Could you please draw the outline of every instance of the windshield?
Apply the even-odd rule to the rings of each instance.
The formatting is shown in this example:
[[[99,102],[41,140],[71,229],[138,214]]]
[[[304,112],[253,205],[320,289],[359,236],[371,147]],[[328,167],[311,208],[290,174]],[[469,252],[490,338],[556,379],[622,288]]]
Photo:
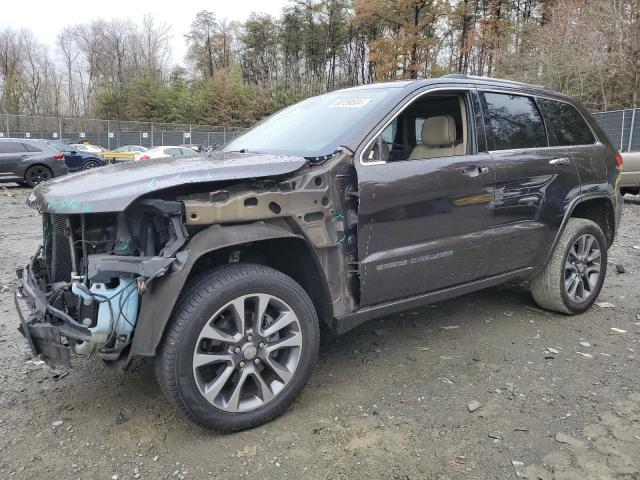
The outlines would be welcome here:
[[[381,104],[385,98],[391,94],[391,89],[362,89],[342,90],[311,98],[284,109],[267,118],[242,135],[235,139],[225,147],[224,151],[245,151],[250,152],[292,154],[303,156],[319,156],[331,154],[340,146],[341,139],[355,128]]]

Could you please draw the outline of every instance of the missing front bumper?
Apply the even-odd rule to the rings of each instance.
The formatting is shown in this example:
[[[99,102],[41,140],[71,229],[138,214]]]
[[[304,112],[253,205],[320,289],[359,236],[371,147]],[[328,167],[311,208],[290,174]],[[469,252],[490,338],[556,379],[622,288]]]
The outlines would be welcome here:
[[[40,318],[32,311],[25,320],[20,303],[20,296],[18,292],[14,293],[14,302],[20,321],[20,325],[18,330],[25,338],[34,356],[44,361],[51,366],[55,368],[68,368],[70,365],[70,350],[68,344],[64,342],[59,328],[45,321],[44,317]]]
[[[38,286],[34,272],[34,265],[42,251],[39,249],[26,267],[17,271],[18,287],[14,295],[14,302],[20,322],[18,329],[25,338],[34,356],[43,360],[55,368],[68,368],[70,364],[70,352],[68,339],[87,341],[91,335],[88,329],[76,323],[67,315],[47,304],[46,293]],[[29,312],[25,317],[22,303]],[[51,317],[59,323],[54,324],[49,321]]]

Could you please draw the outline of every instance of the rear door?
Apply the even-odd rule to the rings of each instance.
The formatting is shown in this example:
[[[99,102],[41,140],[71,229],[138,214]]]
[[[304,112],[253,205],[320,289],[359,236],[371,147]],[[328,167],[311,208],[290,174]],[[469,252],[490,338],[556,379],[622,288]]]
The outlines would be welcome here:
[[[538,102],[544,117],[548,132],[550,146],[560,153],[563,152],[573,160],[577,169],[581,187],[581,193],[588,193],[592,186],[599,190],[602,186],[602,179],[609,178],[608,167],[613,164],[612,158],[613,154],[610,147],[598,141],[594,133],[583,116],[575,106],[570,103],[558,99],[539,97]]]
[[[12,179],[18,176],[17,172],[19,169],[19,165],[24,159],[29,157],[29,154],[21,142],[13,141],[0,141],[0,179]]]
[[[544,261],[561,223],[567,202],[580,193],[580,184],[573,153],[565,147],[550,146],[544,120],[537,101],[533,96],[511,91],[492,90],[480,92],[487,128],[487,139],[496,167],[496,184],[494,206],[494,222],[495,240],[489,276],[540,264]]]
[[[493,215],[492,207],[495,173],[491,156],[477,147],[473,114],[480,109],[474,91],[453,89],[445,92],[428,92],[418,95],[372,139],[359,157],[357,168],[359,188],[358,249],[360,260],[361,306],[373,305],[396,299],[406,298],[469,282],[485,276],[490,262]],[[451,150],[443,147],[446,157],[432,151],[429,157],[416,157],[412,152],[421,136],[417,133],[426,117],[455,115],[459,135],[467,146],[452,154]],[[443,110],[443,99],[434,98],[434,104],[428,105],[432,96],[448,95],[460,99],[449,103],[458,112]],[[411,104],[426,101],[425,108],[418,109]]]

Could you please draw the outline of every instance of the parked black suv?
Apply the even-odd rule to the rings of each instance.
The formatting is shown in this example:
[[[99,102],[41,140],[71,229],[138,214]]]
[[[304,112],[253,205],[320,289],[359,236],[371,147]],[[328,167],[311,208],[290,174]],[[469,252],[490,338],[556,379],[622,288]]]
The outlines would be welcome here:
[[[33,187],[38,184],[49,179],[66,174],[68,170],[64,162],[64,155],[56,149],[52,147],[44,140],[13,138],[0,138],[0,182],[15,182],[25,186]]]
[[[19,294],[31,308],[19,327],[36,353],[53,365],[69,365],[70,350],[127,366],[136,356],[155,356],[156,375],[165,394],[188,418],[205,427],[234,430],[255,426],[282,413],[303,388],[317,358],[320,322],[340,334],[369,319],[514,280],[529,280],[534,299],[542,307],[572,315],[585,311],[598,296],[607,269],[607,253],[619,225],[622,201],[617,190],[622,159],[590,115],[576,101],[545,88],[484,78],[448,76],[439,79],[376,84],[333,92],[301,102],[271,116],[217,152],[204,156],[115,165],[52,181],[34,190],[27,202],[43,214],[44,243],[20,274]]]

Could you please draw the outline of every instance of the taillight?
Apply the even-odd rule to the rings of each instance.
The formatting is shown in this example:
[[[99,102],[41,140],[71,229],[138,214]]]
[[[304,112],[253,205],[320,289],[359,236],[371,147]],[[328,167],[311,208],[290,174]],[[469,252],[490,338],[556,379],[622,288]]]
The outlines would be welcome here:
[[[60,161],[64,159],[64,154],[62,153],[57,153],[53,155],[54,159]]]
[[[622,168],[623,166],[623,158],[620,152],[616,152],[615,157],[614,157],[618,168]]]
[[[146,155],[141,155],[139,158],[139,160],[149,160],[151,159],[150,156]]]

